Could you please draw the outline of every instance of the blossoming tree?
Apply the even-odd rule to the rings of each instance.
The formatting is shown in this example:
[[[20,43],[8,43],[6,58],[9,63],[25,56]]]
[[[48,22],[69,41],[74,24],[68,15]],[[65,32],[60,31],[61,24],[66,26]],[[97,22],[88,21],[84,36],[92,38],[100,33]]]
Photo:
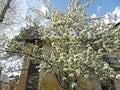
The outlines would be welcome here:
[[[70,0],[69,4],[68,5],[68,11],[66,12],[58,11],[54,9],[49,9],[49,14],[44,17],[49,19],[47,26],[43,26],[38,23],[39,22],[33,23],[33,28],[31,28],[20,33],[20,35],[16,36],[12,43],[10,45],[9,49],[6,50],[11,51],[15,52],[13,53],[18,53],[21,55],[27,55],[30,61],[31,60],[38,60],[40,61],[39,72],[43,71],[46,73],[51,73],[55,75],[63,90],[79,90],[79,83],[80,79],[85,78],[99,78],[100,80],[109,79],[115,79],[118,74],[107,62],[102,59],[103,55],[107,55],[112,54],[120,49],[120,26],[118,26],[114,27],[116,23],[112,22],[108,23],[110,24],[105,24],[104,20],[104,16],[103,18],[89,18],[87,15],[86,10],[93,1],[91,0],[88,2],[84,4],[82,0]],[[34,44],[31,44],[32,50],[32,52],[30,52],[23,47],[27,43],[28,39],[29,41],[33,39],[32,38],[35,38],[34,40]],[[40,45],[44,45],[46,42],[49,47],[50,48],[46,50],[43,46],[41,47]],[[113,20],[117,19],[114,16],[110,16],[110,20],[115,19]],[[30,38],[25,38],[29,36],[30,35],[34,35]],[[49,55],[45,53],[49,52]]]

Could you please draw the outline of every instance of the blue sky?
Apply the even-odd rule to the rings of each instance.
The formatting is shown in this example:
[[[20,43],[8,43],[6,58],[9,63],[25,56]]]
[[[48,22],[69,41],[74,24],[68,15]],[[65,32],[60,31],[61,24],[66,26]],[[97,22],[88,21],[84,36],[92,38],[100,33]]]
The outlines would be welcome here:
[[[90,16],[95,13],[97,16],[102,16],[106,14],[108,12],[112,12],[116,7],[120,7],[120,0],[94,0],[94,4],[89,7],[87,11],[89,15]],[[69,0],[51,0],[52,7],[53,7],[59,10],[66,11],[67,11],[67,6],[66,6]]]

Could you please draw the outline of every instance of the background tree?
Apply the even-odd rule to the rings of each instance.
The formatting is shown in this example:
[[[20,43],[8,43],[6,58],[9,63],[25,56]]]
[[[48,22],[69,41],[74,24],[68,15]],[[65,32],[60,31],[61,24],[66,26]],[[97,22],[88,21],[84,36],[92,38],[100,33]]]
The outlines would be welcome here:
[[[1,82],[5,82],[9,83],[10,75],[9,73],[15,69],[16,65],[14,65],[15,67],[13,68],[13,65],[11,65],[11,62],[14,62],[15,63],[21,60],[21,62],[23,61],[16,56],[12,55],[12,57],[6,53],[5,48],[7,48],[7,43],[8,45],[11,40],[11,38],[12,38],[20,31],[20,27],[24,27],[21,25],[21,21],[22,23],[23,25],[23,21],[22,21],[25,17],[24,14],[26,10],[24,9],[28,9],[26,7],[25,0],[0,0],[0,63],[1,61],[0,67],[2,67],[2,73],[0,75],[0,80]],[[21,11],[22,8],[22,13]],[[20,61],[19,64],[20,66]],[[19,23],[19,27],[18,25]],[[17,61],[16,59],[17,57]],[[10,69],[11,67],[12,69]],[[2,85],[1,86],[2,88]]]
[[[2,22],[4,18],[7,11],[10,7],[11,0],[7,0],[6,2],[7,2],[5,6],[4,6],[3,6],[2,10],[0,14],[1,14],[0,17],[0,22]],[[1,0],[1,2],[0,0],[1,4],[3,4],[4,5],[4,3],[5,2]],[[2,6],[2,5],[1,5],[1,6]]]
[[[79,90],[79,83],[80,79],[87,78],[92,78],[90,79],[99,78],[100,80],[115,79],[118,75],[119,77],[119,73],[114,70],[114,68],[110,67],[110,65],[102,59],[103,55],[107,55],[112,54],[120,49],[120,26],[113,28],[115,23],[111,22],[106,25],[103,20],[105,18],[89,18],[87,15],[86,10],[93,1],[89,0],[87,3],[83,4],[84,2],[81,0],[70,0],[68,7],[68,13],[64,12],[58,11],[54,9],[49,9],[49,23],[47,26],[44,26],[39,23],[39,16],[38,17],[37,19],[32,25],[33,28],[26,29],[22,31],[19,35],[15,37],[7,50],[11,54],[15,53],[23,56],[26,55],[28,56],[29,60],[38,60],[40,61],[39,72],[43,71],[47,73],[51,73],[55,75],[63,90]],[[27,42],[33,40],[31,46],[32,48],[32,52],[27,51],[24,47]],[[44,46],[46,43],[50,49],[48,51]],[[114,16],[110,17],[110,21],[111,20],[115,17]],[[42,14],[36,13],[38,15]],[[42,45],[42,47],[39,46]],[[119,63],[119,58],[118,61]]]

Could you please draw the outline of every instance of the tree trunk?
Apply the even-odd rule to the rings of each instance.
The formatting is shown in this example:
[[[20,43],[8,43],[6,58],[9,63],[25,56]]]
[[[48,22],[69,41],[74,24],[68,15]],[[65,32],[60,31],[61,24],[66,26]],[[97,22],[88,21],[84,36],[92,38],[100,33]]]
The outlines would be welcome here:
[[[0,16],[0,22],[3,22],[3,20],[7,11],[10,7],[10,4],[12,0],[8,0],[7,3],[3,9]]]

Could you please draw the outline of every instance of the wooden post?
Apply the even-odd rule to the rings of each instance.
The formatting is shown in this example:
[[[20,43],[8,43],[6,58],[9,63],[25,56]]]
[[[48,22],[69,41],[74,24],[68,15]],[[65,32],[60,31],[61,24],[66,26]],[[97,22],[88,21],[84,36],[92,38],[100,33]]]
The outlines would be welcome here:
[[[24,59],[23,66],[20,77],[18,88],[18,90],[26,90],[26,84],[28,73],[29,61],[25,60]]]
[[[12,80],[8,85],[7,90],[17,90],[17,84],[16,80]]]
[[[22,69],[19,82],[18,89],[19,90],[26,90],[26,86],[28,77],[28,71],[30,63],[29,59],[28,61],[28,56],[26,55],[24,60],[23,63]],[[31,44],[28,43],[26,46],[26,50],[27,52],[31,52],[32,51],[32,47]]]
[[[0,82],[0,90],[2,90],[2,86],[3,82],[1,80]]]
[[[0,90],[2,90],[3,83],[4,82],[0,81]],[[0,67],[0,76],[1,78],[2,67]]]

